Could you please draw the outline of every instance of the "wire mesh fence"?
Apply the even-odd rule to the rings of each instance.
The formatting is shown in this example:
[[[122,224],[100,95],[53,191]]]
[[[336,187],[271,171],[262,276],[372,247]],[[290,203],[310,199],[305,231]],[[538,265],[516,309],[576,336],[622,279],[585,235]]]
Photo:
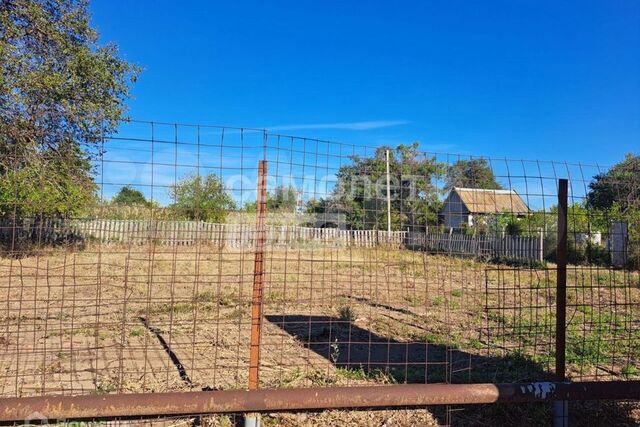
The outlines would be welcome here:
[[[324,387],[397,384],[453,384],[540,381],[555,378],[557,293],[558,178],[569,178],[566,322],[566,377],[571,381],[635,380],[640,363],[639,203],[637,189],[631,188],[631,174],[609,174],[607,166],[486,158],[424,152],[418,144],[376,147],[273,134],[263,130],[130,121],[122,124],[120,132],[70,154],[43,153],[41,161],[29,163],[7,160],[2,165],[0,289],[0,395],[6,398],[31,396],[117,394],[151,392]],[[472,423],[482,417],[505,421],[510,415],[492,409],[449,408],[349,414],[354,423]],[[607,418],[637,423],[628,410],[607,409]],[[550,416],[550,407],[528,409],[531,421]],[[279,414],[279,421],[304,424],[310,419]],[[335,413],[314,414],[315,421],[331,423]],[[599,404],[590,414],[603,412]]]

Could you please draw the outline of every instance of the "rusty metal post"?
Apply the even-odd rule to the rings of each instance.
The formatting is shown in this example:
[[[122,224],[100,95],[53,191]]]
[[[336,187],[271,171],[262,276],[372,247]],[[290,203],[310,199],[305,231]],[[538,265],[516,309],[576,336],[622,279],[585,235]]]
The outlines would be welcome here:
[[[264,268],[264,244],[266,236],[265,228],[266,206],[266,195],[267,164],[264,159],[259,162],[258,178],[256,226],[255,247],[254,270],[252,300],[251,321],[250,356],[249,379],[249,390],[254,390],[259,388],[259,375],[260,345],[262,321],[263,286]]]
[[[568,200],[568,179],[560,179],[558,182],[558,202],[556,262],[557,267],[556,272],[557,289],[556,290],[556,317],[555,370],[557,383],[566,381],[566,304],[567,252],[567,242],[568,226],[567,222]],[[558,400],[554,402],[554,427],[568,427],[568,408],[567,401]]]
[[[256,205],[257,209],[256,218],[254,268],[252,299],[250,348],[249,379],[248,386],[249,390],[257,390],[259,386],[260,347],[262,323],[263,287],[264,267],[264,243],[266,238],[265,225],[267,194],[267,164],[266,160],[260,160],[258,170],[257,201]],[[256,427],[260,425],[260,420],[257,414],[247,414],[245,418],[245,426],[250,427]]]

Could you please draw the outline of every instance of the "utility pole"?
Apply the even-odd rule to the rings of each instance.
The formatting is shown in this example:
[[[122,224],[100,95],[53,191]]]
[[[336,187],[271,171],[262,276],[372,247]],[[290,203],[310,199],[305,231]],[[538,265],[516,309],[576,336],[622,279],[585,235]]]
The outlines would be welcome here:
[[[387,228],[388,234],[387,238],[389,239],[391,234],[391,210],[390,187],[390,178],[389,155],[389,151],[387,148],[386,153],[386,167],[387,199],[387,223],[388,227]]]

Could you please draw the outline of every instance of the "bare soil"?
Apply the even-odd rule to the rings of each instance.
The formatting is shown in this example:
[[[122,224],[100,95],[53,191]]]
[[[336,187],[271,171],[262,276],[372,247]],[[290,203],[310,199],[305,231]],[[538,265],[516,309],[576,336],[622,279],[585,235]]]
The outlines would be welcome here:
[[[490,265],[472,261],[391,248],[340,248],[306,246],[297,248],[267,248],[265,255],[263,325],[260,374],[261,387],[295,387],[416,382],[420,383],[537,380],[547,377],[553,361],[555,281],[553,270]],[[133,246],[101,245],[78,251],[51,249],[26,258],[0,258],[0,397],[62,394],[157,392],[172,390],[220,390],[246,387],[248,379],[251,295],[254,276],[254,252],[205,246]],[[638,273],[575,267],[569,271],[570,373],[573,380],[635,378],[640,368],[640,294]],[[457,424],[482,425],[486,419],[525,424],[522,414],[533,422],[550,415],[547,406],[513,406],[502,412],[494,407],[458,410],[350,411],[327,411],[317,414],[274,414],[264,418],[265,425],[435,425],[457,420]],[[601,404],[589,414],[616,414],[621,424],[636,420],[633,406],[624,411]],[[230,417],[211,417],[202,422],[219,425],[232,422]]]

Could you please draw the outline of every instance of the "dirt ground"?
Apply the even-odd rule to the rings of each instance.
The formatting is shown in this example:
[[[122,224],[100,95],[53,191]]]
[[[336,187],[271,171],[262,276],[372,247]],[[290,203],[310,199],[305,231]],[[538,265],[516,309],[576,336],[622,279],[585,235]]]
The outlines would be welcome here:
[[[307,246],[295,248],[267,248],[265,256],[263,324],[260,375],[261,387],[295,387],[363,384],[516,381],[545,378],[553,362],[555,275],[552,270],[490,265],[467,260],[391,248],[342,248],[323,246]],[[60,394],[155,392],[174,390],[216,390],[246,388],[248,379],[251,295],[254,276],[254,252],[205,246],[133,246],[101,245],[78,251],[52,249],[27,258],[0,258],[0,393],[2,397]],[[638,273],[576,268],[569,270],[569,371],[573,380],[635,378],[640,367],[640,294]],[[318,414],[282,414],[264,417],[265,425],[432,425],[449,423],[482,425],[485,414],[522,421],[521,410],[532,422],[551,415],[547,407],[523,406],[500,411],[500,407],[397,411],[328,411]],[[635,422],[635,407],[621,411],[600,403],[591,413],[609,417],[613,410],[622,424]],[[232,423],[231,417],[211,417],[202,422],[221,426]]]

